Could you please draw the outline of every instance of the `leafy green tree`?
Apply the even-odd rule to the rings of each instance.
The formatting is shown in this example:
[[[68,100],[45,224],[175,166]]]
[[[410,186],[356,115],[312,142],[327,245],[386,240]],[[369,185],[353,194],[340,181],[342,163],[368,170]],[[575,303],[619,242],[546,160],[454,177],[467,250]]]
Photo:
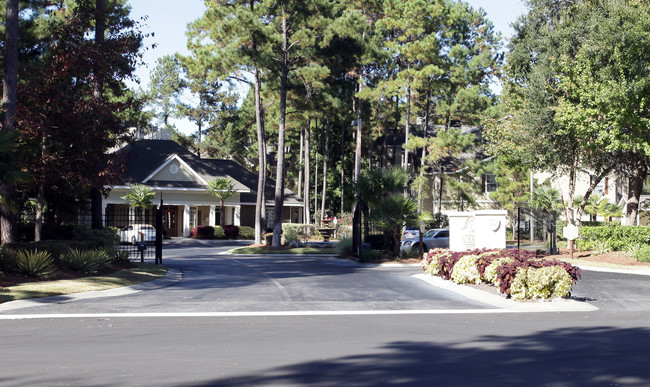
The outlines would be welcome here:
[[[155,66],[151,72],[149,88],[146,94],[150,105],[153,108],[154,114],[159,121],[163,128],[167,129],[172,127],[168,119],[177,116],[180,102],[180,96],[186,85],[185,81],[181,78],[182,68],[181,63],[178,57],[174,55],[166,55],[157,59]]]
[[[263,71],[269,67],[271,60],[269,46],[269,38],[272,32],[269,26],[270,18],[266,16],[266,6],[263,1],[253,0],[240,0],[232,1],[218,0],[207,4],[208,8],[202,18],[191,24],[188,34],[190,38],[189,46],[196,57],[208,63],[210,67],[219,72],[225,77],[252,85],[254,92],[254,104],[258,157],[258,177],[257,198],[255,214],[255,242],[259,244],[266,229],[265,215],[266,211],[265,191],[267,176],[267,151],[265,123],[262,95],[262,85]],[[251,77],[243,76],[247,72]]]
[[[456,168],[459,171],[468,169],[470,160],[459,156],[464,153],[471,153],[474,148],[476,139],[475,135],[472,133],[463,134],[461,130],[454,128],[448,130],[439,130],[435,136],[427,137],[426,138],[413,136],[408,146],[413,150],[418,149],[426,149],[427,151],[422,159],[422,166],[420,169],[420,175],[416,182],[420,187],[426,187],[429,183],[425,175],[427,169],[432,170],[438,179],[437,192],[432,192],[433,196],[438,198],[436,214],[440,214],[442,210],[443,193],[445,189],[445,181],[452,192],[468,192],[470,184],[463,183],[461,178],[454,179],[453,177],[446,178],[444,172],[445,163],[455,160],[458,164]],[[472,194],[463,194],[459,195],[466,200],[472,198]],[[420,202],[422,202],[425,195],[420,188]]]
[[[564,2],[545,0],[530,1],[530,11],[515,24],[516,35],[510,43],[504,89],[509,118],[502,121],[487,132],[494,149],[533,168],[569,176],[568,196],[565,200],[565,216],[571,224],[579,223],[584,207],[597,184],[620,163],[629,166],[631,185],[628,217],[635,217],[637,200],[647,168],[648,131],[647,122],[647,101],[639,96],[647,94],[648,80],[647,68],[641,64],[648,53],[650,10],[640,2],[615,0]],[[573,204],[579,168],[588,168],[596,172],[577,210]]]
[[[502,158],[498,158],[491,167],[493,173],[495,174],[498,185],[497,190],[490,193],[491,198],[496,201],[505,209],[509,212],[510,219],[517,219],[516,213],[518,207],[529,207],[531,198],[529,190],[529,170],[519,165],[510,165]],[[515,221],[512,222],[513,230],[513,235],[515,235]]]
[[[234,184],[231,179],[227,178],[216,178],[216,179],[208,183],[208,192],[218,199],[220,204],[220,224],[225,226],[225,214],[224,201],[233,196],[236,192],[234,189]]]

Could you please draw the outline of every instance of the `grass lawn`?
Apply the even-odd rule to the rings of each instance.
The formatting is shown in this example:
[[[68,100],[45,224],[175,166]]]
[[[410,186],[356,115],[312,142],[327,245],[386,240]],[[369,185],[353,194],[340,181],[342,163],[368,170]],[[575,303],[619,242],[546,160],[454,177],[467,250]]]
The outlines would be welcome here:
[[[93,276],[71,279],[48,281],[28,282],[4,288],[0,288],[0,303],[14,300],[62,295],[91,291],[98,291],[137,284],[154,280],[162,277],[167,273],[167,268],[163,266],[146,263],[135,263],[136,267],[122,270],[109,274],[101,276]]]
[[[250,246],[246,247],[241,247],[233,249],[228,252],[231,254],[275,254],[296,255],[319,254],[338,254],[338,250],[335,248],[315,248],[311,247],[303,248],[277,248],[255,247]]]

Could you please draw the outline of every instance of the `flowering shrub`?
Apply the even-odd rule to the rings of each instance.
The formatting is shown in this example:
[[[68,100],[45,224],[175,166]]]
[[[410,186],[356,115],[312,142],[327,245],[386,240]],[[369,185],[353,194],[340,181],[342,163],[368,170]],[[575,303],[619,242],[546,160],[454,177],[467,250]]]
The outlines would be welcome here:
[[[501,265],[509,263],[514,262],[514,258],[506,257],[498,257],[500,258],[493,259],[489,265],[485,268],[483,277],[482,277],[485,282],[490,283],[496,286],[499,286],[497,271]]]
[[[510,288],[511,297],[515,300],[560,297],[569,297],[572,284],[572,278],[561,266],[547,266],[539,268],[523,268],[519,270]]]
[[[420,265],[423,271],[427,274],[441,277],[445,279],[450,279],[457,283],[489,283],[499,287],[501,293],[516,300],[535,298],[566,297],[570,296],[571,286],[581,278],[580,269],[565,262],[549,259],[538,259],[535,253],[522,250],[479,250],[460,252],[453,252],[443,249],[436,249],[424,254]]]
[[[469,283],[478,284],[482,282],[480,277],[476,263],[479,256],[477,255],[467,255],[460,258],[456,263],[453,269],[451,276],[451,280],[459,284]]]
[[[438,261],[441,259],[446,259],[446,255],[450,254],[449,250],[445,249],[433,249],[428,252],[424,252],[420,265],[422,269],[425,273],[433,276],[437,276],[439,272],[438,265]]]

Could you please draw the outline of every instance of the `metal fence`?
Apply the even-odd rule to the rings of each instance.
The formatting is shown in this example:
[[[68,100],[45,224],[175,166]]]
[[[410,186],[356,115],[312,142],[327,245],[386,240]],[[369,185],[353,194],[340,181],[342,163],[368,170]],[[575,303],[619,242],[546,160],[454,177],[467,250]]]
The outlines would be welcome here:
[[[515,238],[519,246],[522,241],[533,240],[541,243],[539,247],[543,248],[549,253],[553,253],[557,252],[556,239],[557,232],[556,227],[557,214],[552,211],[548,211],[545,209],[529,208],[521,207],[517,209],[515,223]]]
[[[162,212],[153,207],[148,209],[138,208],[130,209],[126,206],[121,207],[109,206],[105,214],[105,226],[116,228],[119,239],[118,251],[128,252],[131,260],[143,262],[147,261],[157,263],[162,263],[162,241],[163,237],[162,228]]]

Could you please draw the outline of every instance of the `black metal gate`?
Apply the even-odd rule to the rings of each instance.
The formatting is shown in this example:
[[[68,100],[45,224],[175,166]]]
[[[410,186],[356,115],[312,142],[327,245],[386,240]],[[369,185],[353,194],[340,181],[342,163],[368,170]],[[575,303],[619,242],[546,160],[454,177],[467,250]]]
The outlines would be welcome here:
[[[517,241],[517,247],[520,248],[523,241],[537,242],[539,245],[539,250],[544,250],[548,253],[553,254],[557,252],[556,238],[557,234],[556,226],[557,214],[556,212],[538,208],[529,208],[521,207],[517,209],[514,230],[516,234],[514,236]]]
[[[159,207],[143,208],[138,207],[134,208],[127,205],[115,205],[109,204],[106,209],[104,226],[114,228],[119,238],[118,251],[128,252],[129,256],[132,261],[162,263],[163,232],[162,211],[157,208],[162,208],[162,199]]]

